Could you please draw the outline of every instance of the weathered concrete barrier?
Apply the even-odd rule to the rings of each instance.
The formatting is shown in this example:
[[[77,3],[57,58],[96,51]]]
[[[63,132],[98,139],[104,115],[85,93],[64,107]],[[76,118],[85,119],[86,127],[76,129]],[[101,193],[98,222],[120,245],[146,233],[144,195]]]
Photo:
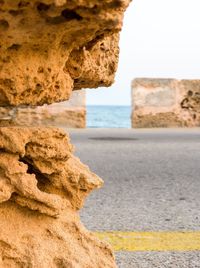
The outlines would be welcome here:
[[[86,128],[86,94],[84,90],[80,91],[75,91],[73,92],[69,101],[62,102],[49,105],[45,104],[43,106],[35,107],[15,107],[17,108],[1,107],[0,110],[0,125],[2,125],[9,120],[11,125],[24,126],[54,126],[72,128]]]
[[[200,80],[186,80],[164,79],[155,79],[140,78],[133,80],[132,85],[132,127],[138,128],[159,127],[196,127],[200,126]]]

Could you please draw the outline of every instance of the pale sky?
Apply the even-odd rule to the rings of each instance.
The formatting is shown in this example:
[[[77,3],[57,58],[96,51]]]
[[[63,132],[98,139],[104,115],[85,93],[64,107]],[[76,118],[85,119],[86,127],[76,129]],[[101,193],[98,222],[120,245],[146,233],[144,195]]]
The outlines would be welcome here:
[[[137,77],[150,77],[187,79],[200,78],[200,0],[133,0],[125,15],[124,26],[121,33],[120,48],[120,58],[118,70],[114,84],[109,88],[105,88],[91,89],[87,90],[87,105],[129,105],[131,101],[130,94],[131,81]]]

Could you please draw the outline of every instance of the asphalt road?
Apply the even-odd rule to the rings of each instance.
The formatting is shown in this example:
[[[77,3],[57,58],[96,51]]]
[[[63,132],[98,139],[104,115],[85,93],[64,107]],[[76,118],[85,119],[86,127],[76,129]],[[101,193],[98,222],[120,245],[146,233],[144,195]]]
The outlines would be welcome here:
[[[92,193],[87,200],[84,208],[81,212],[81,218],[88,229],[96,231],[111,231],[115,230],[122,231],[200,231],[200,129],[163,129],[143,130],[121,129],[86,129],[84,130],[70,130],[72,143],[76,146],[76,155],[79,156],[82,162],[89,165],[92,171],[102,177],[105,183],[103,188]],[[117,252],[116,256],[118,264],[120,268],[151,268],[156,267],[163,268],[168,267],[191,268],[200,267],[200,251],[193,252]]]

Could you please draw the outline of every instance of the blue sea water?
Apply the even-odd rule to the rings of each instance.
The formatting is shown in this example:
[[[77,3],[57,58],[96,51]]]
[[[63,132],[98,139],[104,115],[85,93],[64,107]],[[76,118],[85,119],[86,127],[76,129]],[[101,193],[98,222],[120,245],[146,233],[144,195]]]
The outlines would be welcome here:
[[[129,106],[87,106],[87,127],[90,128],[130,128],[131,126],[131,107]]]

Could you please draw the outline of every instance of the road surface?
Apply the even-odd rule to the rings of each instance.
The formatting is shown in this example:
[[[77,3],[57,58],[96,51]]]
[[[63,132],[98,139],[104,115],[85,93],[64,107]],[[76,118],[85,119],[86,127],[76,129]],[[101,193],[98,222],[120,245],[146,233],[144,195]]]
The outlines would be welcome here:
[[[103,188],[92,193],[87,200],[84,208],[81,212],[81,218],[88,229],[98,232],[101,231],[106,232],[110,231],[131,232],[184,232],[188,233],[200,231],[200,129],[151,129],[147,130],[119,129],[85,129],[81,130],[70,130],[71,139],[76,148],[76,155],[79,156],[82,162],[89,165],[91,170],[103,178],[105,183]],[[191,268],[200,267],[200,251],[165,251],[161,250],[155,251],[116,251],[117,262],[120,268],[152,268],[156,267],[163,268]]]

